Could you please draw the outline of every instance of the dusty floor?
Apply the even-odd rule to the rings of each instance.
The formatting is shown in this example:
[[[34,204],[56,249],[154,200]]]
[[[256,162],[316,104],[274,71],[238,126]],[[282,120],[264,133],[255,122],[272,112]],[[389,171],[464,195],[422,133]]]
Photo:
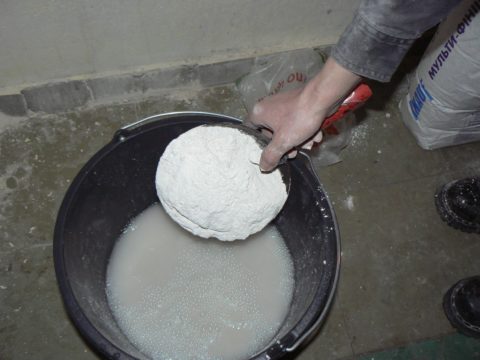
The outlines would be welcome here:
[[[479,143],[460,146],[434,151],[425,151],[418,147],[398,116],[397,103],[404,88],[393,85],[376,85],[376,99],[357,115],[359,123],[354,131],[351,144],[343,151],[341,163],[328,167],[317,167],[318,174],[333,202],[341,231],[343,256],[340,282],[334,306],[322,331],[296,358],[301,359],[370,359],[376,356],[359,356],[367,353],[406,346],[428,339],[437,339],[454,332],[441,311],[442,294],[460,278],[480,273],[480,236],[459,233],[441,222],[434,209],[433,195],[437,187],[452,179],[480,173]],[[124,125],[153,114],[182,110],[205,110],[243,117],[245,111],[233,87],[226,86],[211,89],[177,90],[143,99],[134,100],[53,116],[40,116],[2,126],[0,134],[0,359],[93,359],[97,358],[78,335],[65,314],[55,280],[52,256],[52,237],[56,214],[68,185],[80,168],[99,148],[110,140],[115,130]],[[472,351],[461,357],[436,356],[428,359],[480,359],[480,342],[471,344]],[[400,358],[388,355],[382,359]]]

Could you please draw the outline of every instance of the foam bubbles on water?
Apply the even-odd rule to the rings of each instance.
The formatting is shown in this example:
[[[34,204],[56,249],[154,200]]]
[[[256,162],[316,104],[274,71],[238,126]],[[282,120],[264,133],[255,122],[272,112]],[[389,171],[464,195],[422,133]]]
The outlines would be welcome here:
[[[113,252],[107,274],[107,294],[111,308],[120,327],[137,348],[154,359],[245,359],[264,348],[274,337],[287,314],[293,291],[293,266],[288,250],[274,227],[270,227],[245,241],[229,243],[196,238],[179,227],[168,218],[161,207],[156,203],[135,219],[119,240]]]

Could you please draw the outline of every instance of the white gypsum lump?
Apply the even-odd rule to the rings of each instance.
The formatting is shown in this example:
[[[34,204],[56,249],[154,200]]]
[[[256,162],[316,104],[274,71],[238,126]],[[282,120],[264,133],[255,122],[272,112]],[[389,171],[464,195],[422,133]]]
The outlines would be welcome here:
[[[170,143],[161,157],[158,166],[156,176],[156,187],[158,196],[166,212],[181,226],[195,235],[206,238],[214,237],[220,240],[229,241],[248,238],[248,236],[261,230],[280,212],[287,198],[286,186],[278,169],[270,173],[262,173],[258,165],[262,150],[254,138],[234,128],[218,126],[198,126],[184,133]]]

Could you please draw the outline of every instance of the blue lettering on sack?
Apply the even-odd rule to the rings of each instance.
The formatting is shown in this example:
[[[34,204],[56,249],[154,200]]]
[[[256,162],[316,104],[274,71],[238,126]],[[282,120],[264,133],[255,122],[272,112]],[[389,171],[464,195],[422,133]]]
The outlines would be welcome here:
[[[420,81],[416,88],[411,100],[409,102],[410,110],[414,117],[417,122],[421,111],[424,104],[427,99],[431,101],[433,100],[433,98],[430,94],[426,88],[423,83],[423,80],[420,80]]]
[[[444,44],[442,48],[440,48],[438,55],[434,62],[431,66],[428,72],[431,79],[433,80],[436,75],[445,62],[457,43],[457,39],[459,39],[465,32],[467,28],[480,11],[480,0],[475,0],[467,10],[464,16],[460,22],[457,26],[456,31]]]

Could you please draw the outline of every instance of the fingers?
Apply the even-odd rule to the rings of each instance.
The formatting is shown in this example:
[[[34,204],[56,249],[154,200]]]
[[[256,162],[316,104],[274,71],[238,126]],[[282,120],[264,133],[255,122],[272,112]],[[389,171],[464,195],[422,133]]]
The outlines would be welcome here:
[[[282,157],[286,152],[282,142],[278,141],[279,137],[273,137],[272,141],[266,146],[262,153],[259,166],[262,171],[267,172],[271,171],[275,168]]]
[[[314,142],[315,141],[311,140],[307,142],[303,145],[302,144],[302,148],[307,150],[311,150],[314,144]]]
[[[308,141],[304,144],[303,143],[302,148],[307,150],[311,150],[316,143],[320,143],[322,141],[323,137],[323,132],[320,130]]]
[[[323,132],[321,129],[320,132],[319,130],[313,138],[312,141],[316,143],[320,143],[322,141],[323,137]]]
[[[297,156],[298,152],[295,148],[293,151],[292,149],[289,153],[288,151],[288,158],[291,159],[295,158]]]
[[[275,168],[282,157],[290,148],[285,148],[285,141],[281,140],[281,136],[273,136],[272,140],[262,153],[259,166],[261,170],[267,172],[271,171]],[[307,142],[301,147],[304,149],[311,150],[315,143],[320,143],[323,138],[323,132],[320,130]],[[297,156],[298,150],[293,149],[288,152],[288,158],[293,158]]]

